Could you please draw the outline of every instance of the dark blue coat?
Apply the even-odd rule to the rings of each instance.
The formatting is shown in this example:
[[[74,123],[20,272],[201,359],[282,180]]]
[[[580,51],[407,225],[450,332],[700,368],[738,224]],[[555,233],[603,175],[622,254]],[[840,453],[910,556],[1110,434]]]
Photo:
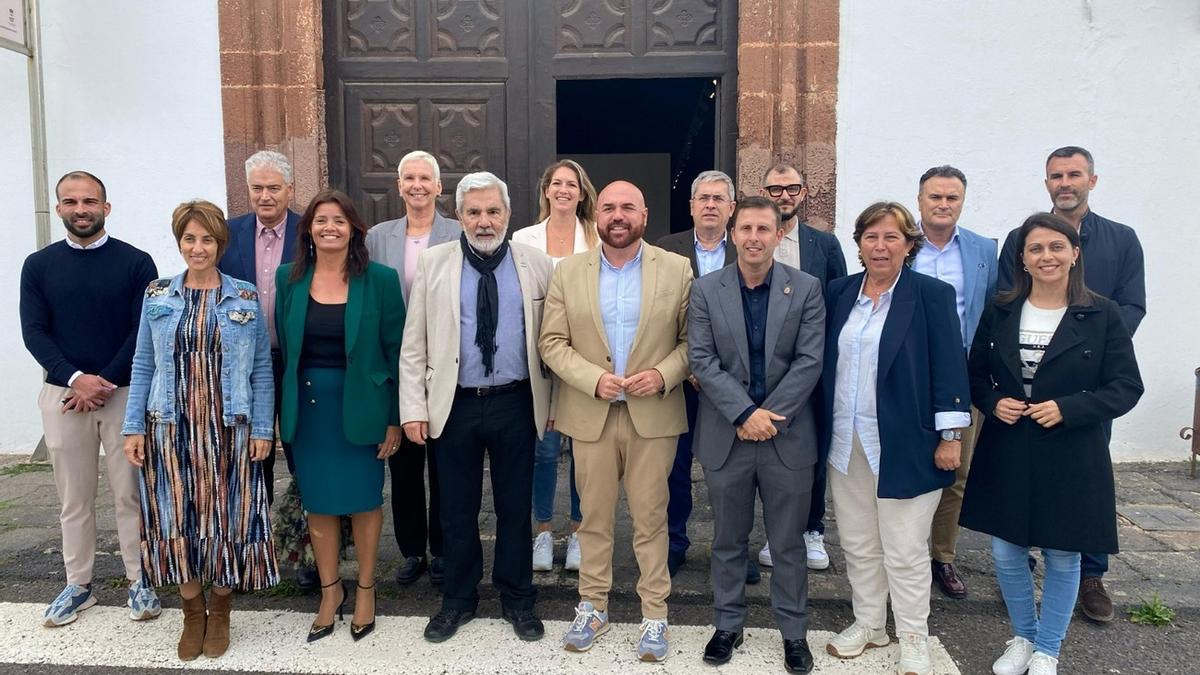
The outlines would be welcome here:
[[[229,245],[218,265],[220,271],[235,278],[253,284],[258,283],[255,271],[255,242],[257,221],[255,213],[251,212],[228,220],[230,239]],[[293,262],[297,229],[301,216],[289,209],[287,213],[280,265]]]
[[[934,415],[939,412],[969,412],[970,402],[966,363],[954,289],[946,283],[904,267],[897,282],[880,339],[876,394],[880,444],[878,498],[909,499],[953,484],[955,472],[939,470],[932,459],[939,440]],[[838,339],[860,290],[864,274],[860,273],[830,282],[827,294],[828,313],[823,376],[824,410],[821,434],[822,456],[828,456],[832,427],[838,355]]]

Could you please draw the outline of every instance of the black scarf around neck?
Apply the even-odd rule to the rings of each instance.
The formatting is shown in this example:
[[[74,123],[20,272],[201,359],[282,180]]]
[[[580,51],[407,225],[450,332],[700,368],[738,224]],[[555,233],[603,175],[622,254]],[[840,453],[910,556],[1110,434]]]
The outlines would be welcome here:
[[[464,258],[480,275],[477,289],[475,345],[479,347],[486,375],[491,375],[494,368],[494,356],[497,350],[496,337],[499,309],[498,287],[494,272],[507,255],[509,245],[506,240],[489,256],[485,257],[472,249],[464,233],[459,237]]]

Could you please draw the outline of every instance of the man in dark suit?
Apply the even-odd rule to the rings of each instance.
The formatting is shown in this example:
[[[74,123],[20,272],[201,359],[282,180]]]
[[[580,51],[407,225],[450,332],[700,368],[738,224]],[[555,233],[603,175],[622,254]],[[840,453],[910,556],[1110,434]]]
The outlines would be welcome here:
[[[694,278],[716,271],[735,261],[737,254],[727,237],[727,226],[735,205],[735,189],[732,179],[722,171],[711,170],[700,173],[694,180],[691,189],[691,214],[694,228],[666,236],[658,241],[659,247],[690,259]],[[692,443],[697,411],[697,395],[695,379],[690,377],[684,389],[688,431],[679,436],[674,464],[669,478],[668,527],[669,541],[668,568],[672,577],[685,562],[690,542],[687,536],[687,523],[693,507],[691,471],[693,458]],[[757,583],[757,567],[746,571],[753,583]]]
[[[263,150],[246,159],[245,168],[250,203],[253,211],[228,220],[230,239],[228,247],[218,266],[221,271],[235,278],[255,284],[258,294],[260,308],[264,315],[270,340],[276,411],[280,410],[283,367],[274,314],[276,269],[281,265],[293,261],[296,230],[301,217],[289,208],[293,193],[293,169],[287,157],[278,152]],[[269,503],[274,502],[274,481],[275,445],[273,441],[271,453],[262,463]],[[303,588],[315,588],[319,584],[314,567],[303,566],[298,570],[297,583]],[[284,453],[290,472],[294,473],[290,443],[283,443]]]
[[[785,666],[789,672],[809,672],[814,661],[807,645],[807,574],[803,528],[807,520],[818,449],[812,393],[822,373],[825,311],[822,286],[816,278],[773,260],[774,250],[784,235],[777,204],[759,195],[739,202],[730,234],[738,255],[736,264],[699,279],[692,288],[689,318],[689,364],[699,384],[699,404],[694,451],[704,469],[715,520],[711,559],[716,630],[705,649],[704,661],[717,665],[729,662],[734,648],[742,643],[746,604],[743,572],[750,560],[746,541],[753,524],[756,493],[762,498],[766,526],[779,562],[771,579],[771,600],[784,641]]]
[[[831,282],[848,275],[845,260],[838,238],[831,233],[818,230],[799,220],[798,213],[808,194],[805,178],[794,166],[781,163],[770,168],[763,176],[762,195],[771,198],[780,208],[784,237],[775,251],[774,259],[816,277],[824,290]],[[824,457],[817,462],[810,510],[804,536],[807,550],[807,564],[809,569],[820,570],[828,568],[829,560],[823,541],[826,504],[826,466]],[[769,543],[759,553],[759,564],[770,567],[773,563]]]

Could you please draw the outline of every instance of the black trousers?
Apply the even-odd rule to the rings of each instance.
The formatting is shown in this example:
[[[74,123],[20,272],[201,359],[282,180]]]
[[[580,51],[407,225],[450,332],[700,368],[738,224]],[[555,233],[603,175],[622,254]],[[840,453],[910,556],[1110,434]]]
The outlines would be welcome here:
[[[275,422],[279,421],[278,416],[281,409],[282,381],[284,364],[280,349],[271,349],[271,359],[274,384],[274,400]],[[273,434],[270,454],[263,462],[263,474],[267,492],[268,504],[273,504],[274,498],[274,468],[276,457],[277,424],[272,424]],[[294,475],[295,471],[291,443],[282,443],[285,459],[290,473]]]
[[[430,555],[440,558],[443,554],[443,536],[440,518],[440,492],[438,480],[438,465],[432,445],[423,446],[410,442],[405,435],[402,440],[400,449],[387,459],[392,482],[391,501],[394,534],[403,557],[425,557],[427,543]],[[429,477],[429,499],[427,512],[425,472],[427,458]]]
[[[440,469],[438,476],[444,545],[445,577],[442,608],[474,612],[479,602],[478,585],[482,579],[483,557],[479,535],[478,518],[481,505],[484,453],[489,456],[491,480],[496,518],[496,533],[492,579],[504,607],[512,609],[532,609],[537,595],[532,580],[531,517],[534,447],[537,439],[531,392],[527,381],[512,389],[479,397],[472,390],[460,390],[456,396],[446,425],[440,437],[430,441]]]

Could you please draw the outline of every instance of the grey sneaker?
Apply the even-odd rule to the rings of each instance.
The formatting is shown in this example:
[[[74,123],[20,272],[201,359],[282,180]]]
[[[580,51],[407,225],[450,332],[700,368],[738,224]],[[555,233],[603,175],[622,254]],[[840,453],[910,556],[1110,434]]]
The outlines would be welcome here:
[[[657,620],[653,619],[644,619],[641,625],[641,634],[637,649],[638,658],[643,661],[652,662],[664,661],[668,655],[668,624],[666,619]]]
[[[143,621],[157,618],[162,612],[161,603],[153,588],[146,583],[143,576],[136,581],[130,584],[128,591],[128,598],[127,605],[130,609],[131,619],[135,621]]]
[[[96,604],[97,600],[92,593],[90,586],[68,584],[45,610],[43,618],[43,625],[47,627],[56,627],[66,625],[75,621],[78,617],[78,613]]]
[[[589,650],[596,639],[608,631],[610,627],[607,612],[597,611],[590,602],[583,601],[575,608],[576,616],[569,629],[562,639],[562,644],[567,651],[584,652]]]

